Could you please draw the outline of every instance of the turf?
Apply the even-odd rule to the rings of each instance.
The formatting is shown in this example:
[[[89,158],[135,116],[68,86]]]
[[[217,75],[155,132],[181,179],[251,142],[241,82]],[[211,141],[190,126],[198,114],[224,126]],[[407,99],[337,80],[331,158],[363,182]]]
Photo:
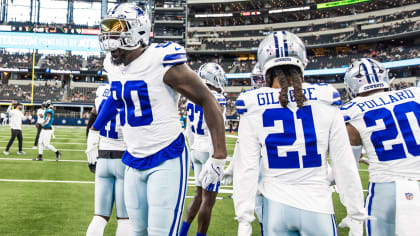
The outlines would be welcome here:
[[[39,162],[28,160],[37,156],[37,150],[32,148],[36,131],[35,126],[24,126],[23,131],[25,155],[17,155],[17,139],[6,157],[3,152],[10,136],[10,127],[0,127],[0,217],[2,221],[0,225],[0,236],[14,236],[29,235],[40,236],[49,235],[65,236],[84,235],[93,215],[94,201],[94,176],[88,169],[84,152],[86,148],[85,139],[85,130],[80,128],[56,127],[55,133],[56,138],[52,140],[52,144],[63,153],[62,161],[55,163],[55,154],[48,150],[44,151],[44,159],[47,161]],[[231,236],[236,235],[237,223],[234,218],[233,202],[229,193],[219,194],[223,199],[217,200],[213,213],[208,235],[223,236]],[[346,215],[345,209],[339,202],[338,195],[334,193],[333,196],[337,223]],[[114,215],[105,229],[105,235],[115,235],[116,223]],[[365,166],[361,166],[361,177],[364,189],[367,189],[368,177]],[[227,137],[228,154],[232,155],[236,139]],[[254,220],[253,227],[253,235],[260,235],[259,224]],[[193,196],[196,188],[189,183],[187,196]],[[196,221],[194,221],[191,227],[189,235],[195,235]],[[35,182],[38,180],[69,181],[75,181],[78,183],[68,182]],[[347,230],[339,229],[339,235],[347,235]],[[187,198],[186,207],[192,199]],[[228,185],[225,189],[232,189]]]

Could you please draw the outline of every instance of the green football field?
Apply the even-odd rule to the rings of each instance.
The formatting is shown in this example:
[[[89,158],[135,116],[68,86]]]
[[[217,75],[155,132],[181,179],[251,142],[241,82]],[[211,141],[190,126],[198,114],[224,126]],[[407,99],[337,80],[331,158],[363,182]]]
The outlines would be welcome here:
[[[23,126],[23,145],[26,155],[16,155],[18,143],[16,139],[7,157],[3,153],[10,136],[10,127],[0,127],[0,232],[0,236],[47,236],[84,235],[94,213],[94,176],[89,170],[84,152],[86,148],[85,139],[85,128],[55,127],[55,134],[56,138],[52,139],[52,144],[63,153],[62,160],[58,162],[55,161],[55,154],[48,150],[44,150],[44,162],[30,160],[37,156],[37,150],[32,149],[37,129],[33,126]],[[236,235],[237,223],[234,218],[233,202],[231,198],[232,186],[225,186],[221,189],[226,193],[220,193],[214,209],[208,235],[221,236],[221,235],[232,236]],[[337,223],[345,216],[346,212],[344,208],[339,202],[338,196],[335,192],[333,196]],[[116,225],[115,215],[112,217],[105,230],[105,235],[115,235]],[[186,206],[188,205],[195,190],[191,171],[188,186]],[[361,166],[360,172],[364,189],[367,190],[368,180],[368,173],[365,166]],[[227,141],[229,156],[231,156],[235,145],[235,138],[228,137]],[[253,235],[260,235],[259,225],[256,220],[253,225]],[[195,235],[196,229],[196,222],[195,220],[188,235]],[[347,230],[339,229],[339,235],[347,235]]]

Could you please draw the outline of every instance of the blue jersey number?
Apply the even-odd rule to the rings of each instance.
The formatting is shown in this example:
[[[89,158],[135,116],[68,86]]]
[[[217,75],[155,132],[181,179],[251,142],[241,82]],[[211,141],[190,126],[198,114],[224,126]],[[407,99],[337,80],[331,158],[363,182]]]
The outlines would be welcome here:
[[[298,151],[292,151],[286,152],[286,156],[279,156],[278,151],[278,146],[290,146],[294,144],[297,139],[294,115],[292,111],[287,108],[275,108],[266,110],[263,114],[263,127],[274,127],[275,121],[282,121],[284,132],[280,133],[269,134],[266,138],[265,141],[267,149],[268,162],[269,168],[283,169],[288,168],[300,168],[299,157]],[[298,119],[301,119],[303,128],[305,143],[306,155],[302,155],[303,168],[321,167],[322,163],[322,159],[320,154],[318,154],[317,145],[317,140],[311,107],[309,106],[305,106],[297,110],[296,115]]]
[[[202,129],[203,119],[203,109],[198,105],[190,103],[188,103],[187,107],[188,115],[189,113],[188,117],[191,124],[191,129],[193,133],[196,133],[200,135],[204,135],[204,130]],[[197,128],[196,130],[193,124],[194,118],[195,113],[198,113],[198,117]]]
[[[111,96],[116,96],[117,103],[117,107],[121,109],[120,115],[121,119],[121,126],[125,125],[125,120],[127,119],[128,124],[133,127],[149,125],[153,122],[153,117],[150,100],[149,96],[148,91],[147,83],[141,80],[139,81],[127,81],[124,85],[124,92],[122,95],[122,84],[118,81],[112,82],[111,92]]]
[[[412,101],[394,106],[393,112],[385,108],[380,108],[366,112],[364,116],[366,127],[372,127],[377,125],[377,120],[382,120],[385,126],[385,130],[374,131],[371,135],[371,140],[379,161],[387,161],[406,158],[406,154],[404,148],[405,143],[408,152],[414,156],[420,156],[420,145],[417,143],[408,118],[408,114],[411,113],[415,116],[418,125],[420,126],[420,105],[416,102]],[[404,143],[393,144],[389,150],[385,150],[383,142],[396,139],[400,131],[404,139]],[[397,126],[393,114],[395,115],[399,128]]]

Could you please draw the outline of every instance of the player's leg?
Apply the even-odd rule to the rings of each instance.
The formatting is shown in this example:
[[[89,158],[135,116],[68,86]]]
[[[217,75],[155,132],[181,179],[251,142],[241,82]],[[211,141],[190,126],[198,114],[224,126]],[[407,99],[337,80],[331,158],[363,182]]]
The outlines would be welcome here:
[[[330,236],[337,236],[338,234],[336,224],[336,220],[334,214],[330,214],[320,213],[310,211],[302,210],[300,208],[300,221],[301,225],[300,230],[300,235],[303,236],[321,235]]]
[[[299,209],[292,207],[286,205],[278,202],[273,201],[263,197],[262,211],[263,219],[263,235],[268,236],[299,236],[299,225],[300,227]],[[322,235],[320,234],[314,234],[317,235]]]
[[[42,128],[39,139],[38,152],[38,157],[33,159],[33,160],[37,160],[42,161],[43,156],[41,155],[43,155],[43,151],[45,147],[44,144],[45,134],[45,130],[43,129]]]
[[[56,161],[60,160],[61,154],[55,147],[50,144],[50,141],[53,134],[53,130],[46,130],[46,134],[44,140],[44,146],[55,153],[56,155]]]
[[[218,187],[217,185],[215,191],[207,191],[203,189],[202,194],[202,202],[199,210],[198,217],[198,226],[197,233],[199,233],[202,235],[206,235],[210,223],[211,217],[212,209],[215,203],[218,191]],[[202,166],[206,163],[210,156],[211,155],[207,152],[199,152],[197,157],[196,157],[198,161]],[[197,183],[201,186],[201,181]]]
[[[263,199],[264,199],[262,195],[258,195],[256,196],[255,209],[255,213],[257,217],[257,219],[260,225],[260,229],[263,236],[263,218],[262,213]]]
[[[125,170],[126,166],[122,163],[121,159],[113,159],[109,161],[111,161],[114,170],[113,173],[115,177],[115,182],[114,193],[116,213],[117,221],[117,225],[116,236],[126,236],[130,234],[131,230],[131,225],[128,216],[124,199],[124,180]]]
[[[366,231],[368,236],[386,236],[395,235],[395,216],[396,212],[395,183],[369,183],[369,192],[366,198],[366,207],[370,216],[374,217],[374,220],[366,220]]]
[[[34,142],[34,147],[38,146],[39,138],[42,128],[42,127],[38,122],[36,125],[37,130],[37,134]]]
[[[11,138],[10,138],[5,150],[5,154],[9,152],[10,148],[14,141],[17,135],[17,131],[16,133],[17,130],[11,129]]]
[[[191,153],[191,159],[194,166],[194,172],[196,189],[196,193],[193,199],[190,203],[187,209],[181,229],[180,234],[180,236],[185,236],[188,234],[189,228],[191,224],[198,212],[200,208],[202,201],[202,193],[201,182],[198,178],[201,172],[202,168],[202,163],[199,158],[199,156],[201,152],[197,152],[196,150],[192,150]]]
[[[86,236],[102,236],[105,228],[109,219],[111,215],[114,201],[114,187],[115,179],[111,172],[109,162],[110,159],[98,159],[96,168],[95,177],[95,215],[92,220],[89,226],[87,231]]]
[[[148,236],[169,235],[169,236],[178,235],[184,203],[187,186],[188,172],[188,154],[185,146],[182,157],[171,159],[164,162],[160,165],[148,171],[147,194],[147,200],[149,209],[148,218]]]
[[[17,131],[17,135],[19,150],[18,154],[26,154],[23,151],[23,141],[22,130],[17,130],[18,132]]]
[[[126,208],[131,223],[132,229],[130,236],[139,236],[148,235],[147,231],[148,221],[147,187],[146,182],[147,180],[146,171],[141,171],[130,167],[126,167],[124,178],[124,196]],[[167,192],[166,190],[159,194],[161,195]]]

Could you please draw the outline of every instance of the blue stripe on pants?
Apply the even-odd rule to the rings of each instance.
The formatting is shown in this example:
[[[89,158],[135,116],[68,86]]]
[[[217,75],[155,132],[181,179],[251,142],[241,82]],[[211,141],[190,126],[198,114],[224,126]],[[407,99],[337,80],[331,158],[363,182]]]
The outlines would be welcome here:
[[[177,235],[178,233],[179,228],[180,218],[182,215],[185,197],[186,190],[187,176],[188,171],[186,167],[186,160],[188,159],[186,147],[184,147],[184,151],[183,155],[179,158],[180,162],[180,188],[176,207],[174,211],[174,216],[169,235]],[[181,202],[181,206],[180,208],[180,204]]]
[[[372,205],[374,195],[374,191],[375,183],[369,183],[369,193],[366,199],[367,201],[366,200],[368,207],[367,205],[368,210],[368,214],[370,217],[371,213]],[[367,227],[366,232],[367,230],[367,235],[370,236],[371,234],[371,221],[369,220],[367,220],[366,227]]]

